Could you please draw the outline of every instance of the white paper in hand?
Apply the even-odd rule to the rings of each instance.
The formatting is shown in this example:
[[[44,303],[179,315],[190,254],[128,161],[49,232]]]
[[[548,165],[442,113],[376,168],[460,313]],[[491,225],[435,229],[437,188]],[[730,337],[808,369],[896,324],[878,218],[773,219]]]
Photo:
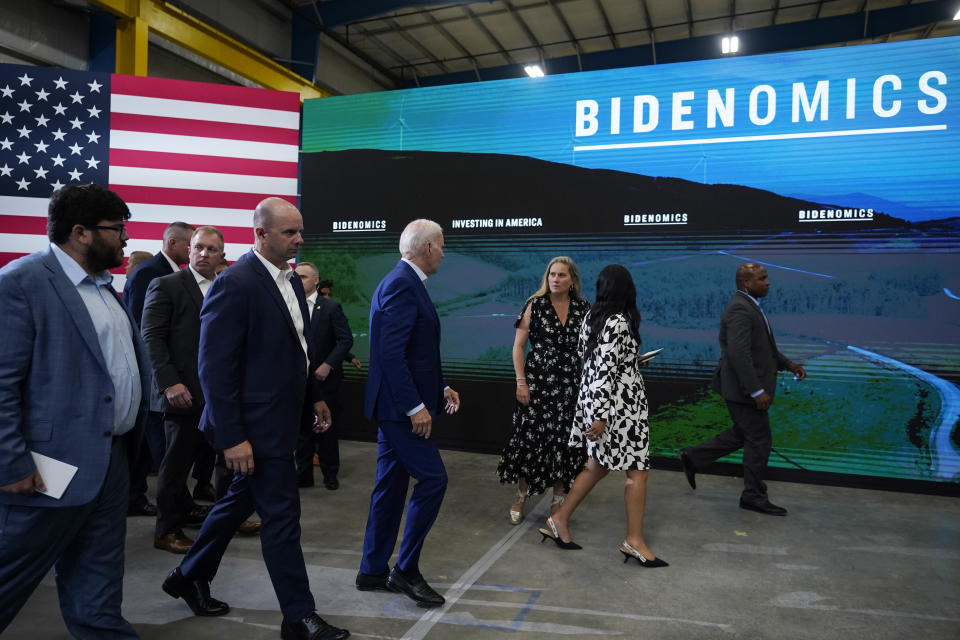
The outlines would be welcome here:
[[[32,458],[43,480],[46,490],[38,492],[56,499],[60,499],[77,471],[78,467],[69,464],[41,454],[31,451]]]

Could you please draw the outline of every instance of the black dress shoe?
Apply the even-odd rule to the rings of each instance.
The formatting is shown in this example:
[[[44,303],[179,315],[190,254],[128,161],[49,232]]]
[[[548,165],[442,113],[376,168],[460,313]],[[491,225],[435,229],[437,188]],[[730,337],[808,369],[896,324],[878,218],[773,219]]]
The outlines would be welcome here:
[[[344,640],[350,636],[350,632],[345,629],[341,629],[328,624],[318,614],[314,613],[298,622],[288,623],[285,619],[281,626],[281,638],[285,640]]]
[[[756,502],[748,502],[741,498],[740,501],[740,508],[750,510],[769,515],[784,516],[787,514],[787,510],[772,503],[767,499]]]
[[[377,590],[390,591],[387,585],[387,575],[381,576],[359,573],[358,573],[355,581],[357,589],[361,591],[372,591]]]
[[[188,513],[183,522],[183,526],[194,528],[198,528],[202,526],[203,523],[212,508],[212,505],[197,505]]]
[[[145,502],[138,505],[129,505],[127,515],[128,517],[135,516],[142,516],[155,517],[158,512],[156,505],[149,502]]]
[[[696,489],[696,483],[695,478],[696,470],[686,450],[681,450],[679,455],[683,471],[689,484],[692,489]]]
[[[206,485],[198,484],[195,487],[192,493],[193,499],[208,502],[216,502],[216,494],[214,488],[211,484],[207,483]]]
[[[210,617],[224,615],[230,611],[230,607],[224,602],[212,598],[209,589],[209,584],[203,581],[190,581],[183,576],[178,566],[168,576],[163,583],[162,590],[174,598],[183,598],[195,615]]]
[[[337,477],[328,477],[330,478],[325,478],[323,482],[325,487],[329,490],[337,490],[339,487],[339,483]]]
[[[425,580],[419,573],[414,577],[407,576],[395,567],[391,571],[386,581],[386,585],[389,590],[406,595],[416,602],[418,606],[425,608],[442,606],[446,600],[430,587]]]

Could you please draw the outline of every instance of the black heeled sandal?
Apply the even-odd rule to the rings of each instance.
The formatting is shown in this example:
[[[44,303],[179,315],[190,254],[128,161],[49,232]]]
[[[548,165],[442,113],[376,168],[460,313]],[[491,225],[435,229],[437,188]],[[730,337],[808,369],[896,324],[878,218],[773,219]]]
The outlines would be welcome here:
[[[632,558],[636,559],[641,566],[647,568],[653,568],[669,566],[669,564],[660,558],[650,560],[644,557],[640,552],[635,549],[625,541],[624,541],[618,550],[624,555],[624,563],[626,563]]]
[[[572,541],[566,542],[561,540],[556,527],[551,517],[549,517],[546,522],[550,527],[550,531],[543,528],[539,528],[538,531],[542,536],[541,543],[547,539],[551,539],[559,548],[567,550],[575,550],[582,549],[582,547]]]

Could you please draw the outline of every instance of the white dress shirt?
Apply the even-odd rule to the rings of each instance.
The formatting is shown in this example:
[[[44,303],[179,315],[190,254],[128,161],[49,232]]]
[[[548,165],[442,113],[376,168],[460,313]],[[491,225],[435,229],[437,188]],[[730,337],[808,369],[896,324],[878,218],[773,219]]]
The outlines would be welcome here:
[[[180,270],[180,266],[173,261],[163,250],[161,253],[171,267],[174,273]]]
[[[262,263],[276,284],[285,303],[294,325],[309,369],[309,362],[308,349],[304,331],[306,324],[290,278],[295,273],[288,264],[284,262],[284,269],[280,269],[261,255],[255,248],[253,253]]]
[[[307,305],[309,318],[312,319],[312,315],[315,308],[318,295],[318,291],[314,291],[311,295],[306,298]]]
[[[126,311],[112,290],[113,276],[107,271],[101,271],[91,276],[70,256],[55,244],[50,244],[52,250],[70,282],[75,286],[94,326],[102,356],[114,387],[114,421],[112,428],[114,435],[122,435],[134,427],[139,410],[142,394],[138,362],[132,336],[133,327]]]
[[[188,266],[189,269],[193,275],[200,289],[202,296],[205,297],[209,289],[212,284],[212,280],[208,279],[195,270],[192,266]]]

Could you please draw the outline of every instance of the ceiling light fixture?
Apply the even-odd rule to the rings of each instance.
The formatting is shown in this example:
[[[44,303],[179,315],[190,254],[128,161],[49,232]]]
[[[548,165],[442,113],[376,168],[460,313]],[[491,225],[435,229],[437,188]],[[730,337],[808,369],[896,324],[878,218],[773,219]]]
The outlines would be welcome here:
[[[723,37],[721,43],[721,50],[724,55],[737,53],[739,49],[739,38],[736,36],[730,36],[728,37]]]
[[[539,65],[528,65],[524,67],[524,69],[528,76],[534,78],[544,77],[545,73]]]

